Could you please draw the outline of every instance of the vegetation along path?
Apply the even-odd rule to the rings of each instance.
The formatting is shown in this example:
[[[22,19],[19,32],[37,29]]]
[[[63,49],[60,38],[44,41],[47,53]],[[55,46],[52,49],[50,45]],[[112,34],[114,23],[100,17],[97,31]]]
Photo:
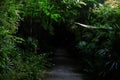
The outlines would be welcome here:
[[[75,71],[76,68],[75,67],[74,60],[71,59],[67,53],[68,52],[64,49],[56,49],[55,55],[53,60],[55,65],[54,65],[52,69],[45,73],[45,75],[44,80],[83,80],[82,74],[77,73],[79,72],[75,72],[76,70]]]

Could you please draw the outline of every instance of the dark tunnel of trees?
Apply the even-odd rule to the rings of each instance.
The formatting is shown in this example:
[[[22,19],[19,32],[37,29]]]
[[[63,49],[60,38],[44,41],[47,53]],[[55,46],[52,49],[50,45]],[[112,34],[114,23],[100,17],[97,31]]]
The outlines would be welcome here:
[[[79,66],[79,71],[90,76],[91,80],[119,80],[120,68],[120,47],[119,49],[120,41],[120,4],[120,0],[6,0],[4,1],[0,1],[0,80],[38,80],[42,77],[43,73],[47,68],[51,66],[52,62],[49,62],[49,58],[52,58],[51,55],[54,55],[54,49],[58,47],[65,48],[69,51],[72,57],[76,58],[76,62]]]

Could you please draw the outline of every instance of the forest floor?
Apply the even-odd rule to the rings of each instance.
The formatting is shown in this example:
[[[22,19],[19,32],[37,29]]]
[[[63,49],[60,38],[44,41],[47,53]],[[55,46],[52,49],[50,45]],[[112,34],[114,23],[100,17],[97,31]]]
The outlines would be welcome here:
[[[43,80],[84,80],[83,77],[85,75],[78,73],[80,72],[75,72],[77,71],[76,68],[77,70],[75,63],[73,59],[71,59],[68,53],[65,49],[63,49],[59,48],[55,50],[55,55],[53,59],[54,66],[49,70],[46,72]]]

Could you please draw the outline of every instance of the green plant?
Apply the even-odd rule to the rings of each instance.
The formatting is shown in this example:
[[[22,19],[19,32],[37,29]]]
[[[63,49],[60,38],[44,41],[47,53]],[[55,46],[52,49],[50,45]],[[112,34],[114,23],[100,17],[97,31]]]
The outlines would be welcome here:
[[[12,1],[7,0],[5,1],[1,1],[0,6],[0,11],[1,9],[0,14],[0,24],[1,22],[0,27],[0,69],[1,71],[5,69],[6,69],[8,62],[9,64],[8,60],[9,60],[16,55],[16,47],[15,49],[16,45],[15,47],[17,40],[19,43],[20,39],[21,38],[17,38],[14,34],[15,34],[17,29],[18,23],[21,19],[19,13],[20,13],[19,11],[21,4],[18,4],[17,1],[10,0]]]
[[[83,54],[82,55],[82,59],[84,64],[83,63],[84,68],[83,70],[88,73],[90,73],[89,75],[93,76],[93,79],[98,80],[112,80],[114,79],[119,80],[119,76],[117,75],[119,75],[120,67],[119,68],[120,64],[120,58],[119,51],[120,53],[119,46],[120,35],[119,31],[120,33],[120,28],[118,22],[117,24],[117,20],[116,23],[117,25],[109,23],[109,21],[105,20],[106,24],[102,25],[101,24],[103,23],[97,23],[97,25],[100,25],[95,28],[97,29],[91,28],[87,29],[87,28],[82,30],[84,30],[82,34],[83,34],[80,39],[82,40],[78,43],[77,47],[80,51],[79,55]],[[109,28],[105,27],[109,25],[111,25],[111,29],[107,29]],[[100,15],[100,16],[104,17],[101,15]],[[114,18],[115,20],[117,19],[115,18]],[[95,21],[94,23],[96,24]],[[100,27],[101,26],[103,27]]]
[[[81,40],[76,47],[80,50],[80,53],[77,55],[82,55],[81,60],[83,60],[84,71],[88,73],[90,73],[90,75],[92,75],[95,79],[96,80],[110,80],[110,78],[112,79],[111,80],[115,79],[119,79],[119,75],[118,77],[120,66],[119,68],[120,63],[119,60],[120,62],[120,58],[119,51],[120,53],[119,46],[120,35],[119,31],[120,29],[118,25],[115,25],[114,27],[113,25],[111,29],[107,29],[106,27],[102,26],[102,28],[98,26],[98,27],[91,29],[93,28],[87,28],[82,30],[86,30],[81,33],[81,34],[85,34],[80,37]],[[109,77],[107,76],[111,76],[112,77]],[[114,75],[112,76],[110,75]]]
[[[47,61],[46,63],[47,56],[44,54],[38,55],[35,53],[25,52],[21,52],[16,58],[16,59],[11,60],[9,65],[8,66],[9,68],[1,74],[0,75],[0,79],[5,80],[9,80],[7,79],[12,80],[24,80],[22,79],[29,80],[41,80],[43,75],[43,71],[44,71],[46,67],[45,67],[47,64],[46,65]]]
[[[96,24],[100,24],[104,25],[108,24],[110,26],[117,25],[115,24],[120,25],[119,22],[119,18],[118,20],[119,16],[120,12],[119,14],[120,10],[119,4],[120,6],[119,2],[115,4],[119,6],[118,7],[112,8],[109,6],[111,4],[105,4],[104,6],[104,4],[101,6],[97,8],[93,9],[92,10],[92,14],[91,12],[90,17],[88,17],[90,21],[90,24],[93,24],[91,25]]]

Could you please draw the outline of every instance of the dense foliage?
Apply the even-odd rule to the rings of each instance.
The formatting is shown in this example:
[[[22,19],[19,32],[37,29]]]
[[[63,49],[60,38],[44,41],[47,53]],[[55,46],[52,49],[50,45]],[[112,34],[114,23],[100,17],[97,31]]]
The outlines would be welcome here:
[[[14,36],[15,33],[17,29],[18,21],[20,20],[19,11],[20,5],[17,5],[17,3],[12,1],[7,1],[5,2],[1,1],[0,4],[0,10],[1,8],[0,15],[0,24],[1,22],[0,27],[0,60],[1,58],[0,63],[0,69],[6,68],[8,63],[7,61],[9,61],[9,59],[16,56],[16,54],[17,48],[15,48],[15,44],[17,41],[21,41],[20,40],[18,37]]]
[[[22,79],[31,80],[39,80],[42,75],[42,71],[45,69],[47,56],[56,46],[61,46],[68,47],[68,49],[74,49],[74,53],[78,58],[78,64],[80,63],[81,67],[80,67],[82,71],[87,73],[92,76],[93,76],[93,80],[119,80],[120,68],[120,56],[119,52],[120,52],[119,46],[120,42],[120,25],[119,21],[120,15],[120,1],[113,1],[111,5],[111,0],[57,0],[5,0],[0,2],[0,79],[5,80],[9,79],[14,80],[24,80]],[[89,25],[95,26],[97,28],[85,28],[76,24],[76,22],[83,23]],[[43,53],[48,52],[45,54]]]
[[[28,79],[26,80],[40,79],[41,71],[45,68],[44,66],[46,63],[46,59],[45,55],[38,55],[34,52],[28,52],[20,50],[18,46],[17,48],[17,45],[20,44],[25,41],[22,37],[16,36],[16,32],[18,31],[18,26],[20,26],[20,21],[23,21],[24,17],[23,16],[23,5],[21,1],[7,0],[5,1],[0,1],[0,24],[1,22],[0,27],[0,79],[5,80],[9,79],[12,80],[17,80]],[[33,43],[35,44],[29,43],[35,47],[37,44],[38,43]]]
[[[78,42],[77,48],[80,50],[79,55],[83,57],[81,57],[83,61],[84,62],[82,62],[86,68],[84,68],[84,71],[88,73],[92,76],[94,80],[115,80],[113,79],[119,80],[120,61],[120,57],[119,52],[120,52],[119,47],[120,41],[119,43],[120,38],[120,34],[119,19],[120,15],[119,14],[119,2],[117,3],[116,1],[115,7],[109,8],[111,7],[110,4],[108,4],[102,5],[96,8],[92,9],[92,13],[91,11],[89,18],[88,16],[89,24],[92,25],[96,26],[96,29],[92,28],[88,29],[83,29],[81,34],[80,41],[81,42]]]

